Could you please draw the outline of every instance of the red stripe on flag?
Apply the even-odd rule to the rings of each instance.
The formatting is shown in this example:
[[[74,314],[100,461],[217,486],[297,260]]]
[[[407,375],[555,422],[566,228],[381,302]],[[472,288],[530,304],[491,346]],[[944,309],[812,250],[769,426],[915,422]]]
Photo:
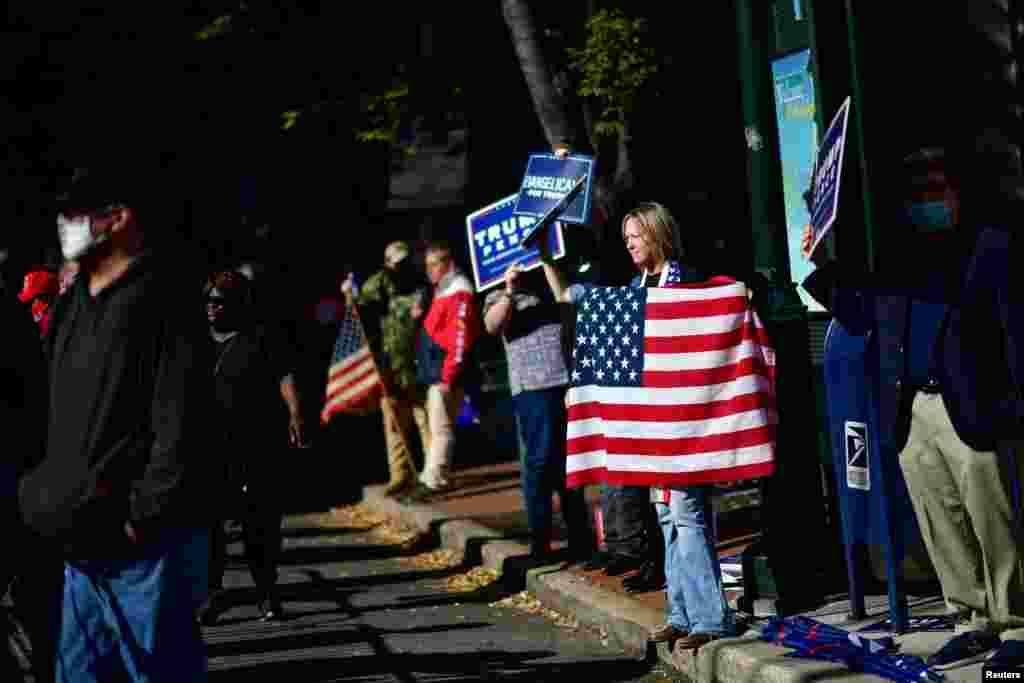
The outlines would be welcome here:
[[[774,424],[762,427],[723,434],[706,435],[701,437],[695,437],[668,439],[648,439],[605,437],[605,450],[612,453],[627,453],[645,456],[676,456],[742,449],[769,443],[774,440],[776,430]]]
[[[647,302],[645,309],[645,320],[673,320],[687,318],[694,318],[742,313],[748,309],[749,302],[746,296],[732,296],[705,300],[683,301],[657,303]]]
[[[703,386],[727,383],[740,377],[757,374],[771,376],[763,358],[758,357],[744,358],[736,363],[712,368],[688,370],[664,371],[644,371],[642,385],[648,388],[670,388]]]
[[[702,420],[716,418],[763,408],[775,408],[774,395],[764,392],[757,392],[738,396],[728,400],[686,405],[660,405],[612,404],[596,402],[581,403],[571,406],[569,410],[569,422],[594,418],[639,422],[669,422]]]
[[[364,347],[354,353],[350,356],[338,362],[329,368],[328,381],[334,381],[339,376],[351,372],[353,368],[366,363],[371,360],[371,355],[367,347]]]
[[[597,451],[605,449],[606,439],[605,435],[601,434],[594,434],[586,436],[567,439],[567,455],[570,456]]]
[[[644,341],[644,353],[658,353],[703,352],[728,349],[740,345],[744,340],[757,338],[757,329],[751,324],[747,323],[742,327],[728,332],[720,333],[674,337],[647,337]]]
[[[576,488],[604,483],[619,486],[637,486],[644,487],[655,486],[667,488],[740,481],[762,478],[773,475],[775,471],[775,462],[765,462],[722,469],[714,469],[681,473],[658,473],[609,471],[605,468],[595,468],[573,472],[567,475],[566,484],[568,488]]]
[[[330,391],[327,396],[328,401],[332,400],[359,383],[376,374],[375,368],[372,365],[368,368],[353,378],[348,379],[345,384]]]
[[[636,456],[665,457],[673,457],[742,449],[766,444],[774,441],[776,431],[775,424],[746,430],[741,430],[723,434],[713,434],[696,437],[672,438],[629,438],[611,437],[599,434],[567,439],[567,455],[571,456],[596,451],[605,451],[612,454],[625,453]]]
[[[379,401],[382,390],[382,386],[378,383],[368,387],[365,391],[347,400],[333,404],[328,403],[323,410],[321,416],[321,421],[326,424],[335,414],[347,412],[359,412],[368,411],[374,408]]]

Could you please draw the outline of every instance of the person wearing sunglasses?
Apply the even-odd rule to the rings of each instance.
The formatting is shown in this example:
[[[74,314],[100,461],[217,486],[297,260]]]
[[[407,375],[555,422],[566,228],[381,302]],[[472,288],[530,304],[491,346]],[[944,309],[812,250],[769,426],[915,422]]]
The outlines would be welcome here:
[[[206,307],[211,336],[217,348],[214,375],[215,414],[219,433],[213,448],[222,454],[228,486],[223,498],[230,505],[224,516],[241,517],[246,560],[259,594],[259,619],[266,621],[281,618],[283,611],[276,589],[283,511],[280,504],[280,491],[275,482],[287,445],[304,448],[307,437],[293,372],[294,359],[278,330],[254,321],[251,308],[251,285],[245,276],[235,271],[221,271],[212,276],[207,287]],[[203,625],[214,625],[226,606],[223,585],[225,566],[226,538],[223,522],[218,521],[213,528],[210,571],[211,596],[198,614]]]

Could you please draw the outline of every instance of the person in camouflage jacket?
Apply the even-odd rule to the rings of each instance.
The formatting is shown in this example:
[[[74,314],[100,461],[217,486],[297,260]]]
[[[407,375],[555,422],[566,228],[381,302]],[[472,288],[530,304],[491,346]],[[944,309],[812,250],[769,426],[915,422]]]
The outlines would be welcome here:
[[[389,496],[403,493],[415,483],[418,473],[413,460],[412,433],[414,423],[424,450],[429,447],[430,439],[424,391],[416,382],[416,340],[419,322],[430,291],[411,263],[409,246],[404,242],[392,242],[385,250],[385,266],[370,277],[362,287],[355,291],[351,274],[341,286],[347,301],[357,304],[385,389],[381,402],[390,476],[385,492]]]

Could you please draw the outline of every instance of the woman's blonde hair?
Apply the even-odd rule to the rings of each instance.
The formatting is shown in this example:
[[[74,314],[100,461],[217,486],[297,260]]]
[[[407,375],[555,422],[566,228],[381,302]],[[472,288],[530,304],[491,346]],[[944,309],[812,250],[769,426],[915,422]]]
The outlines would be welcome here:
[[[679,226],[669,210],[662,205],[654,202],[644,202],[624,215],[622,222],[621,230],[624,238],[627,221],[631,218],[635,219],[640,225],[641,235],[645,242],[653,248],[656,260],[680,259],[683,254]]]

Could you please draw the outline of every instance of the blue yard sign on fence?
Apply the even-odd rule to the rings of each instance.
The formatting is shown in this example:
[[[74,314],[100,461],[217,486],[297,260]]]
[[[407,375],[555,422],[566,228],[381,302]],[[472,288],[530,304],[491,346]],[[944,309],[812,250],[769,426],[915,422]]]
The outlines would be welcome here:
[[[811,214],[812,252],[816,249],[831,227],[837,217],[840,194],[840,185],[850,104],[851,100],[848,96],[840,107],[826,133],[818,150],[814,173]]]
[[[537,247],[527,248],[522,244],[523,237],[530,233],[537,222],[537,218],[515,215],[513,211],[519,194],[513,194],[474,212],[466,218],[467,237],[472,268],[477,291],[484,291],[502,282],[506,270],[514,263],[520,263],[524,270],[530,270],[540,265],[540,255]],[[565,247],[560,223],[556,223],[548,233],[548,248],[554,259],[564,257]]]

